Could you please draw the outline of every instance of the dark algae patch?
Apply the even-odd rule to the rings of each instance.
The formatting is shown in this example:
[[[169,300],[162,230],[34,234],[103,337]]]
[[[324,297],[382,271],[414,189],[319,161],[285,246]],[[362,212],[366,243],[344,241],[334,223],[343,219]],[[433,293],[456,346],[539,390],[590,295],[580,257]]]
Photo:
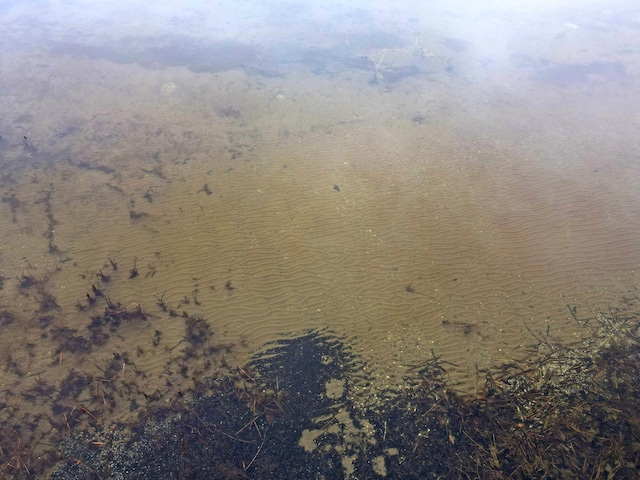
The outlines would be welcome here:
[[[53,479],[86,478],[342,478],[341,458],[336,456],[328,461],[323,453],[307,452],[298,444],[304,429],[316,428],[316,416],[321,415],[336,415],[341,407],[336,400],[325,395],[325,383],[331,379],[343,379],[358,364],[344,341],[326,332],[307,332],[300,336],[272,344],[248,365],[229,370],[226,375],[195,382],[192,391],[179,395],[172,401],[147,409],[134,421],[117,429],[79,430],[70,434],[58,448],[57,454],[66,459],[59,464],[52,475]]]
[[[434,353],[422,363],[408,368],[403,391],[382,392],[382,403],[359,398],[356,386],[368,382],[360,361],[349,348],[346,339],[315,330],[271,345],[244,367],[195,384],[192,391],[168,403],[145,410],[136,421],[118,428],[83,429],[69,434],[56,453],[65,460],[57,465],[53,478],[254,478],[526,478],[637,478],[640,408],[637,403],[640,357],[637,314],[627,307],[588,319],[575,319],[586,328],[593,328],[590,338],[578,346],[566,346],[547,336],[536,338],[529,361],[504,365],[489,372],[477,372],[481,388],[473,398],[456,392],[448,376],[451,366]],[[343,386],[338,394],[332,394],[327,387],[335,381]],[[311,449],[301,439],[312,436]]]
[[[590,334],[573,346],[534,332],[528,358],[478,372],[476,393],[460,393],[449,376],[454,366],[433,352],[421,363],[407,367],[403,387],[365,395],[372,391],[367,365],[357,357],[348,339],[324,330],[305,331],[267,345],[244,366],[221,365],[216,375],[193,379],[190,388],[171,396],[158,392],[147,396],[146,406],[134,405],[129,420],[109,425],[76,398],[74,408],[62,408],[62,400],[81,396],[92,379],[75,371],[59,386],[37,379],[21,393],[24,398],[41,397],[56,405],[62,436],[44,455],[34,456],[20,429],[5,420],[0,431],[2,474],[7,478],[94,479],[112,478],[218,479],[323,478],[483,479],[638,478],[640,437],[640,348],[638,300],[633,298],[620,307],[583,318],[576,307],[567,306],[576,322]],[[185,320],[185,341],[200,348],[214,333],[199,316]],[[124,353],[118,353],[103,373],[103,383],[113,382],[122,363],[135,363]],[[106,308],[104,316],[140,317],[142,312],[115,306]]]

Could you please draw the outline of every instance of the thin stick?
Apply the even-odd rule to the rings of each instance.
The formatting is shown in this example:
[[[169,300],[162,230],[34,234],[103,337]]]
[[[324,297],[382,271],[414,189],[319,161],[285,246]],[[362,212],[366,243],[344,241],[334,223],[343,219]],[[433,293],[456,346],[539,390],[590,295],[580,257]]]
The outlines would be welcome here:
[[[266,438],[264,438],[261,444],[256,453],[251,461],[248,465],[245,465],[243,461],[243,467],[245,471],[249,471],[248,470],[252,465],[255,461],[257,457],[261,451],[266,440]]]

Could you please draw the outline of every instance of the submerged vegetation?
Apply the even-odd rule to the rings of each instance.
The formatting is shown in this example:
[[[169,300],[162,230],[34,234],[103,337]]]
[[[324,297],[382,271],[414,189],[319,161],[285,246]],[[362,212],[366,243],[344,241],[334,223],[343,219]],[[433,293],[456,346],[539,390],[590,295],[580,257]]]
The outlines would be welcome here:
[[[391,442],[405,445],[406,454],[413,442],[411,467],[401,466],[403,478],[411,478],[419,470],[425,478],[637,478],[640,471],[640,406],[636,400],[640,392],[640,324],[636,302],[629,302],[625,308],[597,314],[594,318],[578,320],[583,327],[592,329],[589,337],[578,345],[570,346],[546,336],[540,337],[532,347],[530,359],[522,363],[510,363],[478,375],[484,386],[473,399],[453,392],[448,381],[447,366],[434,355],[423,364],[412,369],[414,388],[409,390],[406,403],[416,407],[412,414],[398,418],[396,407],[388,408],[377,420],[378,424],[397,418],[393,424],[386,424]]]
[[[39,379],[21,393],[22,397],[52,403],[51,424],[61,432],[57,443],[36,457],[23,425],[17,426],[5,418],[0,429],[1,475],[11,478],[41,478],[48,470],[53,479],[146,478],[392,478],[636,478],[640,472],[640,406],[636,400],[640,395],[640,303],[636,298],[627,300],[622,307],[581,319],[570,306],[574,319],[590,333],[585,340],[572,346],[546,335],[534,335],[529,359],[478,372],[478,388],[474,396],[458,392],[450,378],[452,366],[434,352],[422,363],[408,367],[403,388],[376,393],[376,400],[361,393],[372,385],[362,361],[354,354],[346,340],[326,331],[312,331],[268,345],[243,368],[221,364],[217,376],[193,376],[191,388],[170,397],[159,391],[146,395],[147,406],[137,408],[135,378],[142,375],[127,352],[116,353],[97,379],[73,370],[58,386]],[[202,317],[185,318],[185,349],[179,361],[185,366],[191,357],[215,353],[210,326]],[[118,424],[109,424],[100,417],[121,398],[131,398],[133,417]],[[115,318],[146,321],[140,307],[125,309],[112,302],[106,309],[102,320],[112,325]],[[93,391],[95,409],[81,398],[86,391]],[[126,365],[137,373],[126,382],[122,373]],[[57,342],[75,338],[75,333],[61,333]]]

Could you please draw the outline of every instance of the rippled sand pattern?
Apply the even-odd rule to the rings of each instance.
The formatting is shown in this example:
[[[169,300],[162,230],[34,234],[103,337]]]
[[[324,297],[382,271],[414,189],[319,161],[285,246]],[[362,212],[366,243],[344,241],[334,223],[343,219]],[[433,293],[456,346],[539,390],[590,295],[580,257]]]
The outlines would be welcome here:
[[[241,71],[200,77],[176,68],[150,74],[132,65],[115,69],[64,59],[51,72],[79,69],[108,83],[104,90],[75,90],[64,102],[79,101],[83,109],[61,111],[51,98],[34,107],[34,118],[48,118],[30,129],[34,152],[15,138],[5,155],[8,171],[3,184],[2,262],[5,279],[3,303],[14,306],[31,323],[8,325],[7,348],[34,372],[102,364],[116,351],[144,350],[134,364],[148,375],[143,385],[147,392],[166,385],[166,367],[184,336],[184,322],[162,310],[162,302],[176,314],[201,314],[211,326],[217,342],[243,345],[226,357],[240,364],[252,350],[279,335],[324,326],[353,337],[377,376],[391,378],[433,351],[473,375],[476,368],[512,358],[533,339],[529,330],[571,337],[575,326],[568,308],[587,308],[616,301],[636,284],[640,231],[638,189],[629,174],[636,168],[632,163],[603,164],[598,154],[572,158],[574,150],[513,138],[500,108],[490,107],[489,127],[467,118],[457,93],[442,84],[422,85],[413,80],[392,91],[366,83],[370,76],[332,83],[309,74],[295,72],[288,80],[246,77]],[[124,326],[107,349],[84,356],[52,358],[49,344],[38,341],[37,297],[18,294],[15,279],[26,272],[44,279],[57,300],[56,321],[83,330],[90,315],[77,309],[95,284],[124,305],[140,304],[153,317],[148,323]],[[49,231],[58,251],[48,252],[46,236]],[[162,333],[161,348],[151,346],[156,330]],[[102,269],[112,277],[105,283],[94,275]],[[17,346],[34,342],[30,357]],[[108,265],[110,257],[118,262],[117,272]],[[140,274],[129,279],[134,264]]]

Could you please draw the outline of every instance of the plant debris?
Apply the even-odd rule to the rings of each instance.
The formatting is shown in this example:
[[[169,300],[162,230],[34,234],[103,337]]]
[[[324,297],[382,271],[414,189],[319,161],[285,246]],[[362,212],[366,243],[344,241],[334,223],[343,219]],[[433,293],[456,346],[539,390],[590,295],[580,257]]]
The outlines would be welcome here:
[[[6,424],[0,429],[0,470],[5,478],[36,478],[48,470],[51,479],[140,478],[236,479],[241,478],[396,478],[419,479],[637,478],[640,473],[640,369],[639,302],[633,299],[621,307],[580,319],[575,308],[571,310],[576,321],[590,333],[584,341],[570,346],[547,335],[532,334],[535,340],[525,361],[513,362],[478,373],[479,388],[475,395],[456,391],[449,375],[454,366],[432,352],[424,361],[407,369],[404,385],[400,389],[377,392],[375,402],[360,393],[363,385],[371,385],[366,366],[352,351],[347,340],[327,331],[309,331],[268,345],[245,366],[219,370],[217,376],[193,380],[193,387],[170,398],[159,391],[147,396],[147,407],[135,409],[134,416],[119,426],[100,421],[100,411],[80,406],[58,408],[65,437],[45,455],[34,456],[28,443]],[[55,387],[38,379],[21,393],[25,396],[43,396],[57,402],[82,395],[91,379],[75,373],[66,384]],[[114,354],[112,367],[106,368],[100,380],[104,386],[119,381],[125,365],[135,368],[127,354]],[[186,340],[196,342],[210,334],[209,329],[197,316],[188,322]],[[140,310],[118,308],[121,315],[139,317]],[[100,389],[100,398],[107,406],[111,392],[104,398]],[[190,338],[190,328],[197,334]]]

